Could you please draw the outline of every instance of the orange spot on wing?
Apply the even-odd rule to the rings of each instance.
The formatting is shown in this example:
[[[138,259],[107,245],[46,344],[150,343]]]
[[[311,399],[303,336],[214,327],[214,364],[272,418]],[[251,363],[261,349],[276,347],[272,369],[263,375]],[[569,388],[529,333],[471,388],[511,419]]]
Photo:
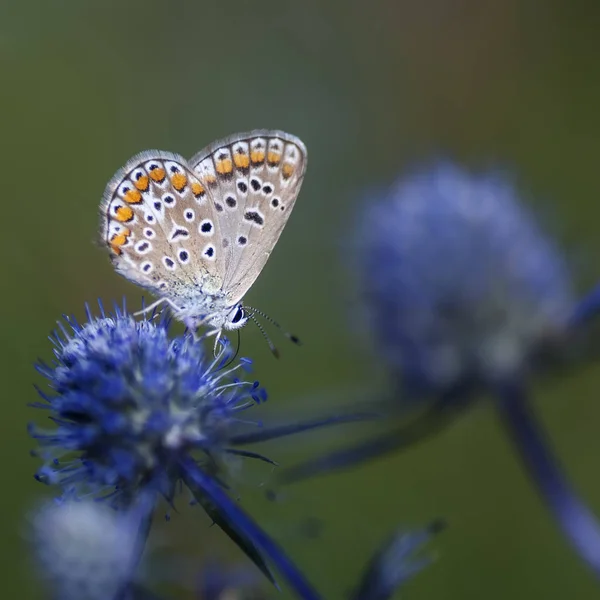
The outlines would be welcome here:
[[[289,179],[292,175],[294,172],[294,166],[288,163],[284,163],[282,167],[282,175],[284,179]]]
[[[236,168],[241,169],[245,169],[249,167],[250,159],[248,155],[244,154],[236,153],[234,156],[234,161]]]
[[[149,171],[150,176],[153,180],[154,181],[159,183],[163,181],[166,175],[165,169],[161,168],[156,168]]]
[[[124,197],[125,201],[131,204],[136,204],[142,202],[142,197],[140,192],[136,189],[137,190],[130,190],[126,193]]]
[[[201,196],[205,194],[205,190],[203,186],[199,183],[197,182],[193,182],[191,186],[192,191],[195,197]]]
[[[147,190],[149,185],[149,177],[145,175],[144,175],[135,181],[135,186],[139,191],[143,192]]]
[[[111,243],[110,246],[112,251],[115,255],[119,256],[122,254],[122,250],[117,246],[116,246]]]
[[[251,155],[250,153],[251,162],[254,164],[259,164],[263,162],[265,158],[265,154],[263,150],[252,150]]]
[[[270,165],[276,165],[280,162],[281,156],[280,154],[270,151],[267,156],[267,160]]]
[[[187,178],[185,174],[179,173],[175,173],[171,178],[172,185],[178,192],[184,189],[187,183]]]
[[[217,183],[217,179],[214,175],[210,174],[208,174],[204,177],[204,181],[209,185],[212,185]]]
[[[130,207],[122,206],[117,208],[115,215],[117,221],[124,222],[130,221],[133,217],[133,211]]]
[[[123,231],[115,235],[110,239],[110,243],[112,247],[119,247],[124,245],[127,241],[131,233],[130,229],[124,229]]]
[[[231,173],[233,169],[233,164],[231,159],[227,158],[228,159],[218,160],[215,167],[218,174],[225,175]]]

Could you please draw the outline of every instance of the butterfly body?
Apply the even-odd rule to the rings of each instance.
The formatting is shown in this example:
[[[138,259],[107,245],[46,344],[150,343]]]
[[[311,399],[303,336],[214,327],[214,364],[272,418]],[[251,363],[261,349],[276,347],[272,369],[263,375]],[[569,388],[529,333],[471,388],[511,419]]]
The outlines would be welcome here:
[[[206,326],[216,333],[241,327],[248,320],[242,305],[242,299],[262,270],[288,219],[299,192],[306,168],[306,149],[298,138],[280,131],[257,130],[249,133],[235,135],[213,143],[188,161],[178,154],[156,150],[143,152],[133,157],[115,175],[107,185],[100,208],[102,241],[108,247],[116,271],[131,281],[147,289],[170,307],[175,317],[193,330],[200,326]]]
[[[190,330],[194,331],[201,326],[205,326],[215,331],[223,329],[228,330],[237,329],[245,325],[248,319],[245,314],[242,302],[230,306],[225,297],[217,295],[207,295],[199,291],[198,293],[170,298],[170,305],[175,317],[186,325]]]

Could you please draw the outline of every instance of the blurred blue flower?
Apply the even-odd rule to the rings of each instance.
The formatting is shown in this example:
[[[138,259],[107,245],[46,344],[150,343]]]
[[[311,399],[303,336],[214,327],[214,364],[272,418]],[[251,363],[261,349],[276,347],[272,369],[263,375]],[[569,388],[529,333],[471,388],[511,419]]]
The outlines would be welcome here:
[[[507,379],[521,377],[564,338],[576,305],[565,258],[541,231],[532,215],[524,208],[514,187],[497,173],[471,174],[447,162],[421,167],[383,191],[379,190],[361,212],[355,243],[356,266],[369,329],[375,341],[378,358],[392,375],[394,400],[393,408],[425,408],[409,427],[403,426],[366,442],[293,467],[281,475],[282,481],[292,481],[363,462],[436,434],[470,404],[479,389]]]
[[[445,391],[467,380],[494,381],[518,374],[528,367],[528,359],[548,341],[562,335],[574,306],[569,274],[563,257],[539,229],[536,222],[521,204],[514,188],[506,180],[495,174],[471,175],[447,163],[419,170],[395,184],[383,198],[365,209],[358,237],[358,269],[369,318],[382,360],[401,375],[410,388]]]
[[[191,335],[168,338],[168,320],[136,320],[122,309],[108,315],[101,309],[101,317],[96,319],[88,312],[88,322],[81,326],[72,318],[66,319],[71,331],[59,323],[60,332],[53,336],[55,360],[51,366],[40,363],[37,370],[50,381],[51,394],[39,391],[44,401],[34,405],[48,411],[55,426],[51,431],[31,425],[30,434],[40,442],[37,454],[46,461],[36,476],[42,482],[60,486],[65,496],[102,498],[114,507],[124,509],[150,494],[153,504],[160,494],[172,505],[176,491],[184,485],[209,515],[274,583],[273,577],[265,561],[265,555],[277,566],[302,598],[316,598],[311,587],[283,552],[229,496],[222,480],[223,460],[232,455],[269,460],[259,454],[230,447],[240,443],[236,426],[242,422],[244,411],[265,399],[266,395],[257,382],[238,379],[236,374],[251,363],[245,358],[232,365],[233,353],[225,344],[216,357],[210,356]],[[267,437],[277,437],[282,431],[264,431]],[[299,423],[299,431],[308,425]]]
[[[122,511],[116,511],[104,504],[88,501],[67,500],[63,502],[53,501],[44,504],[31,514],[28,536],[36,567],[36,572],[44,583],[49,597],[65,600],[106,600],[129,597],[134,588],[136,579],[143,578],[143,564],[139,564],[140,554],[138,546],[139,540],[138,533],[146,515],[140,506]]]
[[[537,358],[570,339],[570,334],[597,314],[600,307],[600,285],[577,303],[572,293],[566,261],[521,204],[514,188],[497,174],[471,175],[450,164],[439,164],[430,169],[424,168],[395,184],[383,198],[368,207],[362,219],[358,248],[363,293],[380,358],[403,384],[401,398],[433,397],[433,401],[410,425],[401,424],[387,434],[291,468],[282,480],[292,481],[352,465],[410,445],[437,432],[471,402],[480,388],[493,393],[496,407],[524,465],[569,542],[589,565],[600,575],[600,525],[568,483],[537,420],[527,392],[528,374],[537,364]]]

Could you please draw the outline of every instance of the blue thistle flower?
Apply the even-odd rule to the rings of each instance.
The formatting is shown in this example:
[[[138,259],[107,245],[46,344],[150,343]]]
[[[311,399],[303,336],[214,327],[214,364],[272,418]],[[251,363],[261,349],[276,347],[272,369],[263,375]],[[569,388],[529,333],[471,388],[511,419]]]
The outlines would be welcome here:
[[[35,406],[49,411],[56,428],[47,431],[32,425],[29,432],[40,444],[37,454],[46,461],[36,476],[41,482],[60,486],[65,496],[101,498],[116,508],[125,509],[150,493],[153,504],[160,494],[171,504],[182,483],[209,515],[254,562],[270,580],[275,582],[262,554],[269,557],[303,598],[317,598],[316,594],[280,548],[229,497],[221,480],[221,462],[231,454],[268,460],[257,453],[233,449],[243,437],[236,439],[243,412],[267,397],[257,382],[237,379],[237,372],[250,364],[246,358],[229,367],[232,354],[228,347],[222,347],[217,357],[208,357],[203,347],[189,335],[169,339],[167,321],[137,321],[125,311],[116,308],[114,314],[106,315],[101,307],[101,318],[96,319],[88,312],[88,322],[81,326],[73,319],[66,319],[71,331],[59,323],[60,333],[53,336],[55,360],[53,365],[38,364],[38,371],[49,380],[52,394],[39,391],[44,401]],[[267,438],[285,434],[276,430],[263,432]],[[307,424],[297,424],[300,432]]]
[[[600,527],[593,515],[568,484],[530,405],[527,390],[528,376],[546,350],[569,340],[571,334],[597,314],[600,308],[600,284],[579,302],[575,301],[565,260],[520,202],[514,187],[497,175],[471,175],[448,163],[419,171],[394,185],[380,201],[369,206],[363,218],[358,251],[365,303],[381,359],[395,377],[402,380],[404,397],[433,397],[433,402],[408,426],[401,425],[385,435],[294,467],[282,479],[292,481],[356,464],[412,444],[436,433],[474,400],[476,391],[482,388],[493,393],[496,407],[525,467],[562,530],[581,557],[600,575]]]
[[[38,365],[38,371],[48,379],[54,394],[48,395],[39,391],[45,402],[34,405],[49,410],[56,427],[49,432],[31,424],[30,433],[40,443],[39,455],[47,461],[37,474],[37,479],[75,493],[110,497],[114,504],[126,503],[147,485],[152,485],[172,500],[175,481],[169,474],[180,459],[195,450],[204,451],[204,460],[210,462],[221,452],[225,452],[229,435],[241,412],[267,398],[257,382],[239,380],[233,376],[241,368],[250,365],[247,359],[229,368],[223,368],[232,354],[224,347],[216,358],[207,358],[204,348],[189,336],[170,339],[168,335],[168,321],[139,321],[119,310],[114,314],[95,319],[88,313],[89,322],[81,327],[70,318],[71,334],[62,326],[63,338],[57,332],[51,339],[56,345],[54,366]]]

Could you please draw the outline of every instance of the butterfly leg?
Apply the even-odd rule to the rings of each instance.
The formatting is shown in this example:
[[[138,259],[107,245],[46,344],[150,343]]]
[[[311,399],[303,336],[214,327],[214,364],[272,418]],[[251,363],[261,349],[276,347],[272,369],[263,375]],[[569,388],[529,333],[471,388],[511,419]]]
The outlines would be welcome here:
[[[193,329],[193,337],[195,342],[202,342],[210,337],[215,336],[214,346],[213,351],[214,356],[217,357],[219,353],[218,350],[218,345],[221,339],[222,333],[222,329],[214,329],[204,333],[200,335],[197,333],[197,329]]]
[[[183,319],[183,322],[187,329],[192,335],[195,342],[199,342],[205,339],[211,335],[215,335],[213,331],[207,333],[199,334],[198,331],[200,327],[210,320],[210,315],[200,318],[198,321],[198,317],[192,317],[188,319]]]
[[[218,354],[218,345],[221,338],[222,332],[221,328],[218,330],[213,330],[215,331],[210,334],[215,334],[215,338],[213,350],[213,354],[216,358]]]
[[[194,334],[194,341],[200,342],[210,337],[215,336],[214,344],[213,353],[216,358],[219,353],[218,350],[218,345],[221,339],[222,331],[217,329],[203,333],[202,335],[198,335],[195,331]]]
[[[199,334],[197,329],[194,329],[192,333],[194,341],[197,342],[201,342],[214,334],[211,332],[200,334]]]
[[[139,316],[144,315],[152,311],[162,304],[165,303],[169,305],[172,310],[176,312],[180,310],[178,306],[174,302],[168,298],[161,298],[150,305],[137,312],[133,313],[133,316]]]
[[[153,303],[137,312],[133,313],[133,316],[141,316],[153,310],[167,300],[166,298],[161,298]]]

